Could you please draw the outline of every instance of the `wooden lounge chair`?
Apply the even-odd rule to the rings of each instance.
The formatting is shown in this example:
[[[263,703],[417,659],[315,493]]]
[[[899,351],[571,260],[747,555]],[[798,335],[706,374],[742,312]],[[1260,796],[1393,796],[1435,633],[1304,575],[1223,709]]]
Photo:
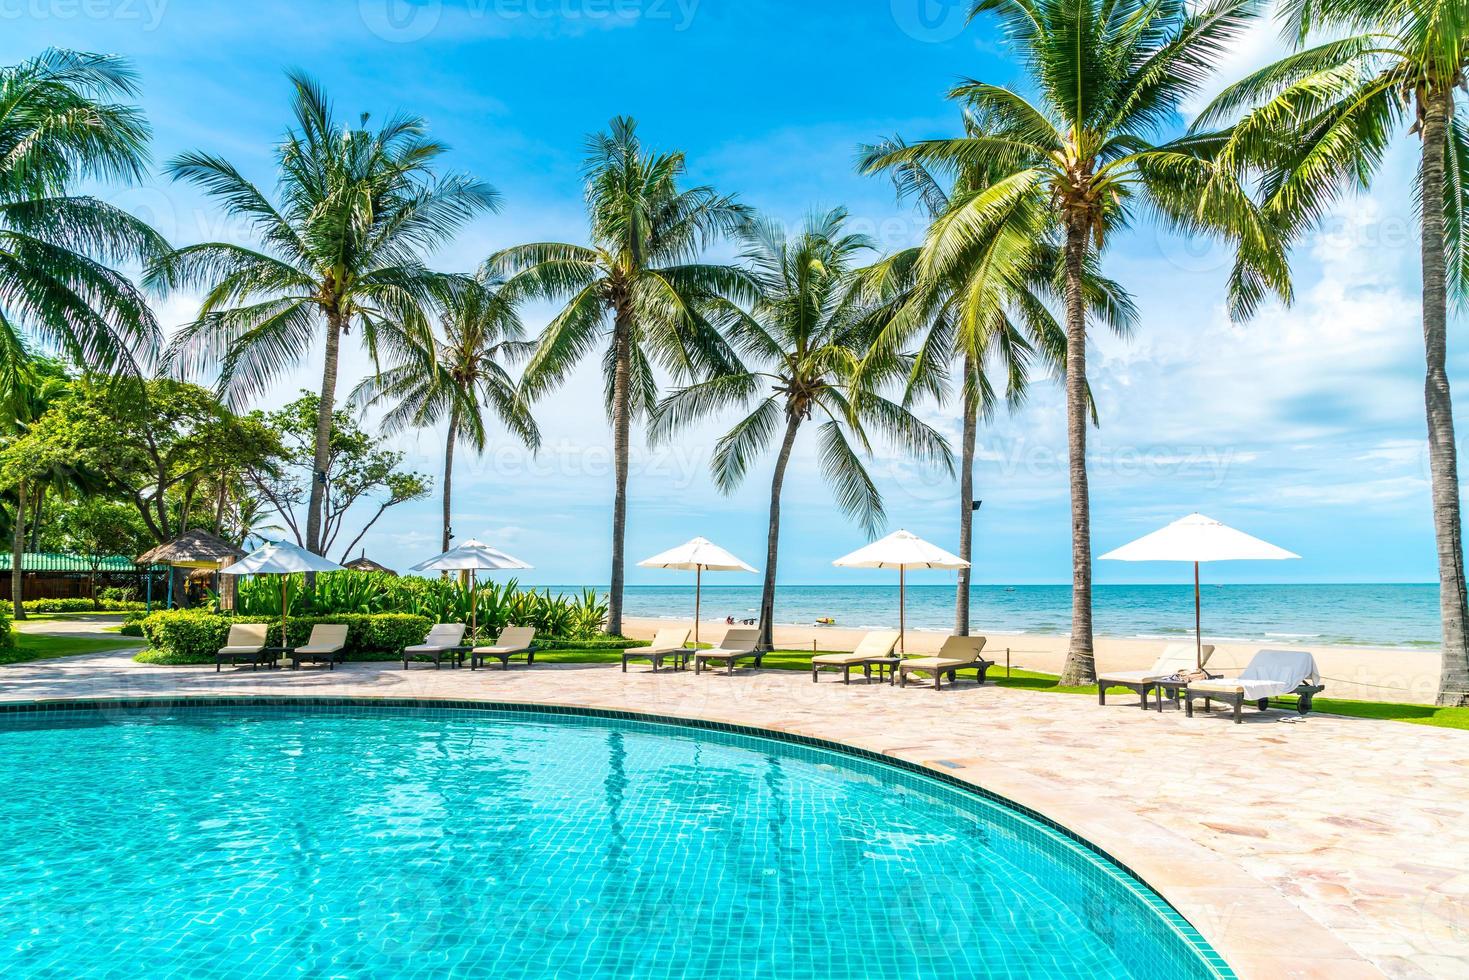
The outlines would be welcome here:
[[[1207,644],[1198,649],[1194,644],[1168,644],[1151,667],[1145,670],[1108,672],[1098,675],[1098,704],[1105,705],[1107,687],[1124,687],[1140,695],[1140,708],[1147,710],[1148,696],[1151,691],[1157,692],[1157,710],[1161,712],[1165,685],[1172,693],[1180,690],[1190,675],[1196,675],[1202,665],[1207,665],[1215,649],[1214,645]],[[1205,672],[1199,679],[1207,679],[1213,676]]]
[[[228,662],[234,665],[248,661],[255,670],[263,663],[269,664],[271,660],[266,656],[265,651],[269,626],[262,623],[254,624],[234,624],[230,626],[225,645],[216,653],[216,671],[219,672],[223,663]]]
[[[334,669],[336,663],[343,661],[348,635],[348,626],[339,624],[319,624],[314,626],[306,644],[292,649],[290,655],[293,670],[298,669],[302,662],[315,663],[326,663],[330,669]]]
[[[986,637],[952,635],[946,638],[936,656],[903,659],[898,666],[899,686],[906,686],[909,673],[926,673],[931,676],[933,689],[941,690],[943,680],[946,675],[951,684],[957,683],[957,670],[975,668],[978,685],[985,684],[988,670],[994,663],[982,658],[981,653],[986,643]]]
[[[536,633],[535,628],[525,627],[506,627],[491,645],[474,647],[470,653],[471,670],[475,670],[486,660],[500,660],[503,669],[507,669],[512,656],[522,654],[526,656],[527,666],[533,665],[535,654],[532,644]]]
[[[457,667],[462,661],[464,654],[468,649],[462,642],[466,628],[465,624],[459,623],[437,624],[431,628],[422,644],[405,647],[403,651],[403,669],[408,669],[410,659],[418,657],[432,657],[436,670],[441,666],[442,659],[447,653],[451,658],[451,666]]]
[[[849,684],[851,670],[855,667],[862,667],[865,680],[871,680],[871,669],[874,664],[884,664],[893,660],[893,650],[900,638],[898,631],[874,631],[865,635],[853,652],[824,654],[812,656],[812,682],[819,682],[819,672],[824,669],[840,669],[843,674],[843,682]]]
[[[1325,690],[1312,654],[1305,650],[1259,650],[1238,677],[1190,681],[1183,691],[1186,714],[1192,718],[1194,700],[1204,699],[1206,713],[1212,706],[1212,701],[1218,700],[1232,706],[1236,725],[1242,723],[1242,709],[1246,702],[1253,702],[1261,712],[1267,710],[1270,698],[1293,693],[1299,697],[1295,708],[1300,715],[1308,714],[1315,695]]]
[[[764,653],[756,650],[759,642],[759,628],[736,627],[728,629],[719,646],[713,649],[694,651],[695,674],[701,673],[707,666],[716,663],[723,663],[727,669],[727,673],[732,674],[739,661],[745,659],[753,659],[755,669],[760,668]]]
[[[672,659],[675,669],[681,669],[693,655],[695,651],[688,649],[686,644],[691,632],[688,628],[670,628],[658,630],[649,646],[624,650],[621,663],[622,671],[626,673],[629,660],[649,660],[652,664],[653,672],[657,672],[665,659]]]

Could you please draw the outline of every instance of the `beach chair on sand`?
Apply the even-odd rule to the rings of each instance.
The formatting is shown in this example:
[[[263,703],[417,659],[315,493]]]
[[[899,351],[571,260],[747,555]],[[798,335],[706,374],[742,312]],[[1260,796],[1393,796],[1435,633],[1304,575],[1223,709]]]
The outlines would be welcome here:
[[[219,672],[223,663],[228,662],[234,665],[244,662],[250,662],[254,670],[262,663],[268,662],[264,652],[269,628],[267,624],[235,624],[230,626],[225,646],[218,650],[216,656],[216,671]]]
[[[657,672],[665,659],[671,659],[675,669],[680,669],[695,652],[685,647],[691,631],[687,628],[669,628],[658,630],[650,645],[646,647],[630,648],[623,651],[621,663],[622,671],[627,672],[628,663],[633,660],[649,660],[652,664],[653,672]]]
[[[468,648],[462,643],[466,628],[465,624],[459,623],[435,624],[430,630],[422,644],[405,647],[403,653],[403,669],[407,669],[411,658],[420,657],[432,657],[436,670],[441,666],[441,661],[445,654],[451,655],[451,666],[458,666]]]
[[[843,674],[843,682],[849,684],[851,670],[855,667],[862,667],[865,680],[871,680],[871,669],[874,664],[887,665],[893,660],[893,649],[901,638],[897,631],[873,631],[865,635],[853,652],[824,654],[812,656],[812,678],[814,683],[819,681],[819,672],[824,669],[833,670],[840,669]]]
[[[343,662],[348,633],[347,625],[331,624],[319,624],[314,626],[306,644],[291,649],[292,670],[299,669],[301,662],[316,663],[326,663],[330,669],[334,669],[337,662]]]
[[[1207,665],[1215,649],[1211,643],[1198,648],[1193,644],[1168,644],[1150,669],[1102,673],[1098,677],[1098,704],[1105,705],[1107,687],[1122,687],[1132,690],[1140,696],[1140,707],[1147,710],[1149,692],[1157,690],[1157,710],[1161,712],[1165,685],[1174,691],[1181,689],[1188,675],[1196,673],[1201,665]],[[1206,679],[1212,676],[1206,673],[1200,679]]]
[[[471,670],[477,669],[485,660],[496,659],[501,662],[503,668],[507,670],[511,657],[522,654],[526,656],[527,666],[533,665],[535,653],[532,645],[537,631],[532,627],[507,627],[491,645],[474,647],[471,651]]]
[[[757,651],[760,632],[758,628],[737,627],[728,629],[718,648],[694,651],[695,674],[714,664],[721,663],[725,665],[728,673],[732,674],[739,661],[745,659],[753,659],[755,669],[760,668],[764,653]]]
[[[1300,715],[1308,714],[1314,696],[1324,690],[1314,656],[1306,651],[1277,649],[1258,651],[1238,677],[1209,679],[1189,682],[1183,691],[1186,714],[1193,717],[1193,700],[1204,699],[1206,712],[1210,710],[1212,701],[1219,700],[1233,707],[1235,724],[1242,723],[1243,703],[1253,702],[1261,712],[1269,708],[1269,699],[1293,693],[1299,697],[1295,708]]]
[[[898,664],[899,686],[906,686],[909,673],[926,673],[931,675],[934,689],[940,691],[945,675],[951,683],[957,683],[957,670],[975,668],[977,684],[981,685],[985,683],[988,670],[994,663],[982,658],[981,653],[986,643],[986,636],[948,636],[936,656],[904,659]]]

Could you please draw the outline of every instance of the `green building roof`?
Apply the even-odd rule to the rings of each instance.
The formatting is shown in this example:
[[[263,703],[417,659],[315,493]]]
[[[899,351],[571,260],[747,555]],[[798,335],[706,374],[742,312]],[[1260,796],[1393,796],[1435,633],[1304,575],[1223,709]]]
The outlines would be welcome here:
[[[67,553],[28,553],[23,554],[22,570],[28,572],[89,573],[94,569],[93,560],[87,556]],[[167,565],[138,566],[129,556],[108,555],[101,557],[96,567],[97,571],[105,573],[138,573],[146,571],[162,571],[167,569]],[[8,572],[13,568],[12,554],[6,551],[0,554],[0,572]]]

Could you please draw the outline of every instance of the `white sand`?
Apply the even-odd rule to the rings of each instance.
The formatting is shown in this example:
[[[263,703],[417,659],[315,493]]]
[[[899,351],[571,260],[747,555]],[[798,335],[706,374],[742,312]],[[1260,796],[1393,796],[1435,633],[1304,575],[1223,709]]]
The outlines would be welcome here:
[[[1440,653],[1436,650],[1300,645],[1291,647],[1310,650],[1314,655],[1327,687],[1324,697],[1431,704],[1436,693],[1440,667]],[[1003,668],[1008,657],[1012,667],[1059,674],[1069,641],[1066,636],[989,632],[985,654]],[[1097,636],[1095,643],[1097,665],[1100,670],[1147,669],[1168,641]],[[776,626],[775,643],[781,649],[853,650],[865,631],[836,627]],[[1209,668],[1227,675],[1237,672],[1261,646],[1282,646],[1278,644],[1218,643]],[[660,626],[692,625],[684,621],[624,617],[624,635],[648,640]],[[909,630],[905,645],[910,654],[930,654],[942,643],[945,633]],[[729,627],[720,619],[700,624],[700,640],[715,643]]]

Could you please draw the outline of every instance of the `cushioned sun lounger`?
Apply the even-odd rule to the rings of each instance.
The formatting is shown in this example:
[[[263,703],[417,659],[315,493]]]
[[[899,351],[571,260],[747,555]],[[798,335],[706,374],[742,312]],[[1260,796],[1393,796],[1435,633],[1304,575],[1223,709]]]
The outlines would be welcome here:
[[[436,624],[430,630],[422,644],[405,647],[403,653],[403,666],[406,671],[411,659],[419,657],[431,657],[437,670],[441,665],[441,661],[445,654],[451,655],[451,666],[458,666],[468,648],[462,642],[466,628],[465,624],[458,623]]]
[[[1214,645],[1207,644],[1198,649],[1194,644],[1168,644],[1150,669],[1143,670],[1106,672],[1098,676],[1098,705],[1105,705],[1107,687],[1122,687],[1130,689],[1139,695],[1142,709],[1147,710],[1149,692],[1157,691],[1157,711],[1162,711],[1164,682],[1176,682],[1167,686],[1174,690],[1180,689],[1188,675],[1197,673],[1200,663],[1206,666],[1215,649]],[[1203,679],[1212,675],[1205,674]]]
[[[516,655],[525,654],[528,667],[534,663],[535,652],[532,645],[537,630],[530,627],[507,627],[491,645],[475,647],[471,650],[471,669],[477,669],[480,664],[487,660],[495,659],[500,661],[503,668],[508,669],[510,658]]]
[[[249,662],[255,670],[260,664],[270,662],[264,653],[269,628],[268,624],[235,624],[230,626],[225,645],[216,653],[216,671],[219,672],[224,661],[236,664],[243,662]]]
[[[1297,650],[1262,650],[1256,653],[1239,677],[1208,679],[1189,682],[1183,692],[1187,716],[1193,716],[1193,700],[1204,699],[1206,712],[1210,709],[1212,701],[1217,700],[1233,706],[1235,723],[1242,723],[1243,703],[1253,702],[1261,712],[1268,708],[1270,698],[1293,693],[1298,695],[1297,710],[1300,715],[1308,714],[1314,696],[1324,690],[1317,666],[1311,653]]]
[[[871,680],[871,668],[874,663],[890,661],[893,657],[893,649],[900,640],[898,631],[872,631],[864,636],[852,653],[835,653],[815,655],[812,659],[812,682],[818,682],[820,670],[842,670],[844,683],[850,683],[850,673],[853,667],[863,667],[864,678]]]
[[[931,675],[935,690],[940,690],[945,675],[952,684],[957,682],[957,670],[972,668],[976,670],[977,684],[983,685],[992,662],[982,658],[981,653],[986,643],[986,636],[948,636],[936,656],[903,659],[898,666],[899,686],[906,686],[909,672],[924,673]]]
[[[743,659],[753,659],[755,668],[760,668],[764,653],[757,651],[760,630],[756,628],[737,627],[728,629],[718,648],[694,651],[695,674],[699,673],[712,664],[722,663],[727,667],[727,673],[732,674],[739,661]]]
[[[292,663],[292,669],[298,669],[301,662],[326,663],[333,670],[336,663],[343,661],[349,628],[345,625],[333,624],[320,624],[314,626],[306,644],[292,649],[290,654]]]
[[[628,664],[632,660],[650,660],[654,672],[658,671],[665,659],[672,659],[675,669],[680,669],[695,652],[685,647],[691,631],[686,628],[670,628],[658,630],[649,646],[624,650],[621,663],[622,671],[626,673]]]

